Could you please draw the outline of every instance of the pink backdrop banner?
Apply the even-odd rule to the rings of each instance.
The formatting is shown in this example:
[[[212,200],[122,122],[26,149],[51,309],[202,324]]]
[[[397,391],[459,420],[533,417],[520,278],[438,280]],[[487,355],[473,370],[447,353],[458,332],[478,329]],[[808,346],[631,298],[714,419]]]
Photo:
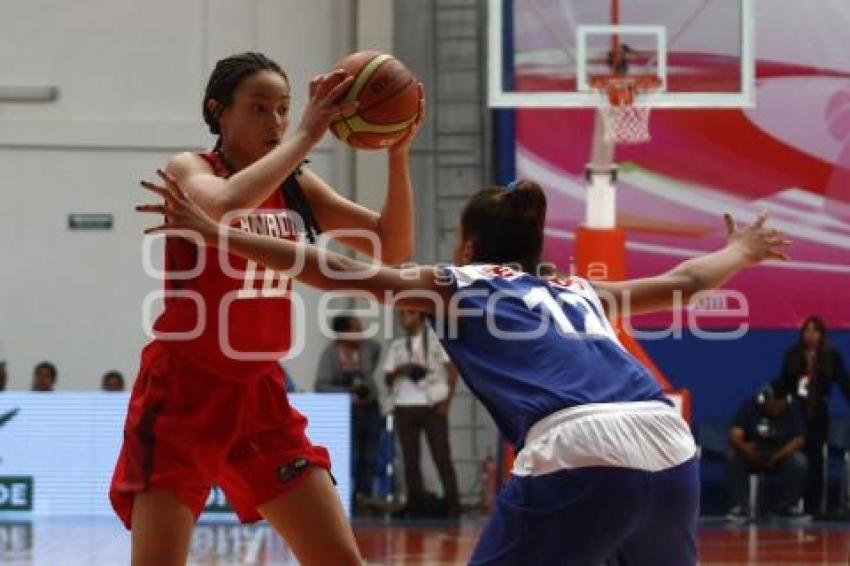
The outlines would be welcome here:
[[[651,122],[652,141],[644,145],[618,147],[616,158],[621,167],[618,184],[618,217],[628,229],[628,276],[638,277],[659,273],[687,258],[721,247],[726,239],[721,214],[728,211],[741,222],[751,222],[761,210],[771,213],[770,224],[783,231],[793,241],[791,262],[766,264],[736,277],[725,288],[742,293],[749,315],[724,316],[722,309],[741,306],[738,300],[713,300],[703,304],[702,326],[718,328],[747,323],[752,327],[793,328],[810,314],[820,314],[832,328],[850,328],[850,41],[840,40],[850,28],[850,3],[771,0],[769,12],[761,2],[757,27],[757,107],[745,110],[653,110]],[[573,232],[584,216],[584,169],[590,153],[594,111],[537,109],[516,112],[516,156],[518,177],[532,178],[544,185],[549,201],[546,257],[568,269],[573,258]],[[638,326],[657,327],[669,323],[669,314],[636,318]],[[706,67],[697,55],[670,53],[671,60]],[[518,90],[530,87],[522,81],[543,81],[539,75],[524,77],[521,72],[516,78]],[[729,61],[717,60],[719,68],[728,67]]]

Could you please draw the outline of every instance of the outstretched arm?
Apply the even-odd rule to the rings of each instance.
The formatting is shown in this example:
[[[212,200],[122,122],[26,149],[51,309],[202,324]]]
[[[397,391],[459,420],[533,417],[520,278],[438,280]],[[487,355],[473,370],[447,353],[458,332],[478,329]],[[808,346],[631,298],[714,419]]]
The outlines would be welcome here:
[[[725,218],[729,239],[727,245],[720,250],[685,261],[666,273],[652,277],[616,282],[592,281],[593,285],[600,294],[606,309],[618,311],[612,314],[623,315],[638,314],[671,308],[679,300],[686,302],[696,293],[719,287],[744,268],[769,259],[788,260],[783,250],[789,243],[778,230],[765,228],[766,215],[762,213],[750,227],[738,228],[731,216],[726,213]]]
[[[377,301],[390,304],[395,308],[405,308],[433,312],[447,304],[450,296],[447,287],[439,285],[436,268],[425,266],[402,270],[356,260],[306,243],[253,234],[217,223],[186,195],[174,177],[163,171],[158,171],[164,182],[162,186],[142,180],[142,185],[165,199],[163,204],[139,205],[136,210],[165,215],[165,223],[160,226],[148,229],[146,233],[162,232],[179,234],[188,231],[200,234],[207,243],[217,246],[237,255],[257,261],[271,269],[284,272],[310,286],[326,290],[360,291],[372,295]]]

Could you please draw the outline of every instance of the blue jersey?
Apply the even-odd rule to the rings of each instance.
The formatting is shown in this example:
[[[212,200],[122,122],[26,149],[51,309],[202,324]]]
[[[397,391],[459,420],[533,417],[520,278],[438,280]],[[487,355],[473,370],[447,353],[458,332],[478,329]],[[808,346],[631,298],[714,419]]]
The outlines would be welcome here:
[[[599,298],[589,283],[579,278],[547,280],[500,266],[486,265],[468,265],[461,267],[446,267],[443,273],[453,292],[447,315],[438,314],[433,323],[446,351],[469,387],[488,409],[502,434],[518,447],[523,446],[528,429],[538,420],[562,409],[585,404],[657,400],[666,401],[660,386],[646,368],[624,349],[604,314]]]

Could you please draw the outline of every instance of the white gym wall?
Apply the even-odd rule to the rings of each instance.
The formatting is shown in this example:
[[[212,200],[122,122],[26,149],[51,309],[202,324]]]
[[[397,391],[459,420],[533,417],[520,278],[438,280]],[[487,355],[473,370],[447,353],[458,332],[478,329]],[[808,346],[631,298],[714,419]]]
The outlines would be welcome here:
[[[62,4],[47,0],[0,0],[0,90],[5,86],[56,86],[60,92],[57,101],[46,103],[0,102],[0,266],[0,342],[8,363],[10,389],[27,389],[34,364],[48,359],[59,367],[58,390],[96,389],[105,370],[117,368],[131,381],[137,371],[139,350],[146,340],[140,321],[143,297],[162,285],[142,270],[142,228],[154,220],[135,213],[131,207],[145,198],[137,183],[177,151],[210,147],[214,141],[203,125],[200,108],[205,82],[215,60],[232,53],[256,48],[277,59],[289,74],[293,87],[295,120],[301,115],[309,79],[352,50],[354,4],[335,0],[310,0],[309,9],[299,0],[188,0],[184,1],[82,0]],[[311,156],[313,168],[346,195],[353,190],[352,168],[345,166],[348,150],[328,137]],[[311,389],[317,358],[326,341],[311,339],[302,355],[287,364],[301,388]],[[72,232],[67,230],[67,214],[84,212],[111,213],[115,222],[112,231]],[[317,293],[303,290],[308,312],[315,312]],[[309,317],[308,336],[319,336],[314,318]]]

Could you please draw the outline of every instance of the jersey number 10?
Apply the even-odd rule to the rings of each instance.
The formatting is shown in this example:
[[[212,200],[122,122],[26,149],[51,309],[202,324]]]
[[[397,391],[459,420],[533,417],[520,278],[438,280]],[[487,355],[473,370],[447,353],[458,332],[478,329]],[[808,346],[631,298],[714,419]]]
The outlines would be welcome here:
[[[237,293],[237,298],[241,299],[258,298],[277,298],[284,297],[288,291],[289,278],[281,273],[261,266],[263,272],[262,277],[262,287],[258,289],[255,284],[257,277],[258,264],[251,259],[246,265],[243,286]]]

